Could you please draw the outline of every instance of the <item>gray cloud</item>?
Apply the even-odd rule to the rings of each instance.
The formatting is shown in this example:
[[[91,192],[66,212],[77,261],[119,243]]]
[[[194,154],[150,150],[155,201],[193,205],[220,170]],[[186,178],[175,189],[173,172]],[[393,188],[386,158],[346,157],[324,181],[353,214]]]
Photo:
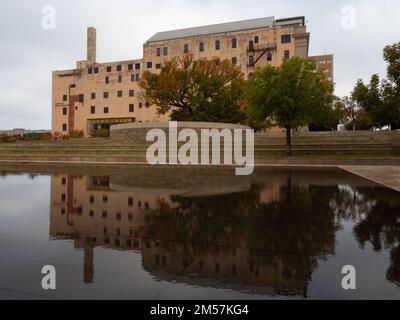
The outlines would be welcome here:
[[[98,29],[98,60],[102,62],[142,57],[142,44],[155,33],[159,31],[273,15],[278,18],[305,15],[311,35],[310,54],[334,53],[335,57],[335,78],[337,95],[344,95],[349,93],[358,77],[367,80],[374,72],[385,76],[385,65],[382,58],[382,50],[385,45],[400,41],[400,20],[398,16],[400,5],[399,0],[350,0],[346,1],[316,0],[299,1],[291,0],[270,1],[266,0],[208,0],[204,1],[186,0],[137,0],[133,1],[117,0],[113,1],[97,0],[44,1],[2,0],[0,15],[0,58],[2,62],[2,74],[0,85],[0,129],[8,129],[16,127],[35,128],[50,128],[51,118],[51,71],[57,69],[73,68],[76,60],[85,59],[86,49],[86,27],[92,25]],[[42,7],[48,4],[55,6],[57,26],[56,30],[45,30],[41,28]],[[356,30],[346,30],[342,28],[342,8],[346,5],[353,5],[356,10]]]

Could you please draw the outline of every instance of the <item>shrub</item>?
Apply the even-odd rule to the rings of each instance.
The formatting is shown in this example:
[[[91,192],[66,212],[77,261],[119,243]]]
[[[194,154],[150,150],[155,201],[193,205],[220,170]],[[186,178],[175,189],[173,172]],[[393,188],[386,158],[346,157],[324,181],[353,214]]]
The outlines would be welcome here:
[[[76,139],[83,138],[84,135],[83,130],[74,130],[76,131],[71,131],[69,134],[64,136],[63,138],[66,140],[72,139]]]
[[[95,132],[94,136],[98,138],[102,138],[109,137],[110,135],[110,130],[108,129],[100,129]]]

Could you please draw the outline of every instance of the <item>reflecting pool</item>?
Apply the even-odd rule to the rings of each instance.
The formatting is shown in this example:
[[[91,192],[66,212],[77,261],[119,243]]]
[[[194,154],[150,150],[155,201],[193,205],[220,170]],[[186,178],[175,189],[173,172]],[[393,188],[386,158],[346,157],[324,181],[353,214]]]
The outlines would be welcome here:
[[[142,167],[86,167],[0,166],[0,299],[7,299],[279,299],[400,299],[400,193],[337,169],[313,169],[257,168],[251,177],[236,177],[231,169],[215,168]],[[56,269],[56,291],[44,291],[41,286],[43,265],[53,265]],[[342,268],[347,265],[355,266],[357,289],[347,291],[342,289]]]

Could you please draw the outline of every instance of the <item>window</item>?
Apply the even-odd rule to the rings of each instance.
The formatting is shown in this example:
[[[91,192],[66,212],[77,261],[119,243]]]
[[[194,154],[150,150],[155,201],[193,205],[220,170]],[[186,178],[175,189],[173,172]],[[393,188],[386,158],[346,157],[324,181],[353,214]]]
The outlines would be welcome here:
[[[89,210],[91,211],[89,213],[90,217],[94,217],[94,213],[95,214],[93,210]]]
[[[103,97],[104,99],[108,99],[109,97],[109,93],[107,92],[103,92]]]
[[[97,74],[99,73],[99,68],[97,67],[94,68],[94,73]]]
[[[284,53],[284,58],[286,59],[290,59],[290,51],[289,50],[285,50]]]
[[[107,211],[102,211],[102,218],[105,219],[106,219],[108,215]]]
[[[95,200],[95,199],[93,195],[90,195],[90,199],[89,200],[90,204],[94,204]]]
[[[112,72],[112,67],[111,66],[107,66],[107,67],[106,71],[109,73]]]
[[[66,185],[66,179],[64,176],[62,179],[62,183],[61,181],[62,185]]]
[[[92,68],[88,68],[88,74],[92,74],[93,73],[93,69]]]
[[[135,69],[138,70],[140,69],[140,63],[136,63],[138,64],[135,64]]]
[[[161,56],[161,48],[157,48],[156,50],[156,54],[158,57]]]
[[[254,51],[254,41],[250,40],[252,41],[249,41],[249,49],[250,51]]]
[[[156,64],[156,69],[161,69],[161,64]]]
[[[122,83],[122,75],[119,75],[118,78],[118,83]]]
[[[145,105],[147,109],[148,108],[150,107],[150,103],[148,102],[147,101]]]
[[[66,201],[66,194],[63,193],[61,196],[61,201],[64,202]]]
[[[184,52],[185,54],[189,52],[189,46],[190,45],[186,44],[184,46]]]
[[[105,78],[105,83],[108,84],[109,82],[109,78],[107,75]]]
[[[237,48],[237,39],[235,38],[233,39],[232,40],[232,47],[233,49]]]
[[[91,93],[91,98],[92,100],[96,99],[96,93],[94,92]]]
[[[68,96],[67,95],[63,95],[63,101],[67,101],[68,100]]]
[[[150,69],[152,68],[152,62],[147,62],[147,68]]]
[[[131,74],[131,82],[134,82],[135,80],[135,74]]]
[[[281,43],[283,44],[287,43],[291,43],[291,35],[289,34],[285,35],[282,35],[281,38]]]
[[[139,103],[139,108],[141,109],[143,105],[142,106],[142,102]]]
[[[134,97],[134,90],[129,90],[129,97]]]
[[[267,56],[267,61],[272,61],[272,53],[267,53],[266,58]]]
[[[218,39],[215,43],[215,50],[220,50],[220,42]]]
[[[122,65],[117,65],[117,71],[122,71]]]
[[[95,114],[95,106],[91,106],[91,114]]]
[[[134,104],[129,104],[129,112],[134,112]]]
[[[254,65],[254,58],[251,54],[251,56],[249,56],[249,65],[252,66]]]
[[[109,108],[108,107],[104,107],[104,110],[103,110],[105,114],[108,114],[109,112]]]
[[[136,79],[134,80],[139,81],[140,79],[140,75],[138,74],[137,73],[135,77]]]
[[[118,92],[117,90],[117,97],[121,98],[123,95],[123,91],[119,90]]]
[[[67,115],[67,109],[65,106],[63,109],[63,115]]]
[[[166,56],[168,55],[168,47],[164,47],[163,50],[163,55]]]
[[[64,123],[62,126],[62,131],[65,131],[63,132],[67,131],[67,124]]]
[[[133,206],[134,201],[133,197],[129,197],[128,200],[128,206],[131,207]]]
[[[204,52],[204,44],[202,41],[199,45],[199,52]]]
[[[78,100],[80,103],[84,103],[84,95],[83,94],[79,94],[78,99]]]
[[[259,43],[259,38],[260,37],[256,36],[254,38],[254,43],[257,44]]]
[[[128,64],[128,70],[131,71],[133,70],[133,64]]]
[[[232,57],[232,64],[235,65],[237,64],[237,57]]]
[[[72,84],[71,83],[70,88],[76,88],[76,84]]]

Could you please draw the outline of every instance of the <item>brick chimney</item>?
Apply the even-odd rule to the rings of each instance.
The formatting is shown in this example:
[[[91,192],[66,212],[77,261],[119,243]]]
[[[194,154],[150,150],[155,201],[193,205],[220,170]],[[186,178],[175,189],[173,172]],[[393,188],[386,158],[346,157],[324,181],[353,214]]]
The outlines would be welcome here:
[[[93,27],[88,27],[87,30],[87,64],[90,65],[96,63],[96,29]]]

